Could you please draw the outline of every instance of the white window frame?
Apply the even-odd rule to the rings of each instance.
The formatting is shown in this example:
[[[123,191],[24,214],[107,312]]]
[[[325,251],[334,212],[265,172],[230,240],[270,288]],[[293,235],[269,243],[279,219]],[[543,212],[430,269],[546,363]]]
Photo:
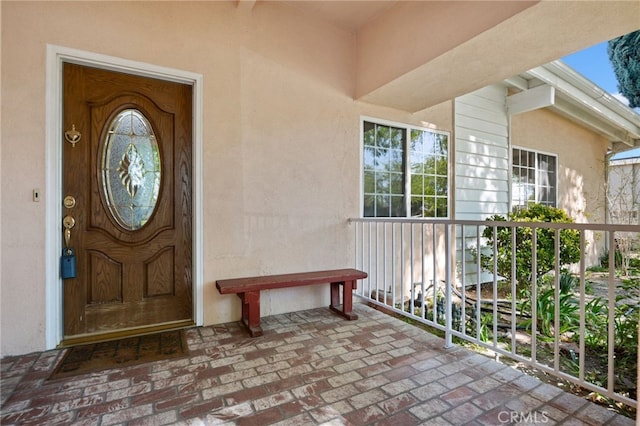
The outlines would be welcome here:
[[[539,198],[539,191],[541,187],[538,181],[538,175],[541,170],[539,166],[539,155],[543,155],[555,158],[555,169],[554,173],[555,177],[554,190],[554,197],[555,203],[551,206],[557,208],[558,204],[559,174],[559,158],[557,154],[534,149],[526,147],[513,145],[511,148],[510,156],[511,160],[510,169],[511,194],[510,201],[511,205],[509,210],[512,211],[516,208],[520,208],[522,204],[519,203],[522,201],[519,197],[517,199],[514,189],[515,176],[513,171],[514,167],[514,150],[519,150],[534,154],[535,158],[534,173],[534,195],[535,203],[540,203]],[[529,204],[528,200],[525,205]],[[517,166],[521,168],[523,166]]]
[[[447,215],[439,217],[424,217],[425,219],[446,220],[451,217],[451,205],[452,201],[451,194],[451,186],[452,182],[451,175],[452,145],[451,133],[446,131],[439,130],[398,122],[367,116],[361,116],[360,125],[360,216],[365,218],[364,185],[364,124],[366,122],[370,122],[375,124],[403,129],[406,135],[403,148],[405,157],[403,174],[405,178],[403,195],[404,199],[405,218],[411,218],[411,177],[411,172],[410,149],[409,145],[411,132],[413,130],[439,134],[447,136]],[[391,218],[403,218],[398,216],[391,216]],[[381,216],[372,216],[375,217],[383,217]]]

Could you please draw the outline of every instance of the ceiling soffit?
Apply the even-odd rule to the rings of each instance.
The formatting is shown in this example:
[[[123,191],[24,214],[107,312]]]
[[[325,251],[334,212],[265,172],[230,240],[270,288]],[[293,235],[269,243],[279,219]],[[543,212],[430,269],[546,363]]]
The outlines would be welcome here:
[[[484,31],[478,32],[481,28],[465,29],[464,40],[457,39],[452,41],[445,36],[461,26],[453,15],[447,15],[448,32],[437,32],[441,27],[431,26],[433,34],[415,30],[420,10],[426,27],[435,18],[426,16],[427,6],[421,8],[401,2],[381,16],[363,26],[358,34],[358,47],[357,98],[362,101],[391,107],[411,112],[415,112],[508,78],[576,51],[637,29],[640,12],[640,2],[614,1],[589,2],[573,1],[544,1],[534,4],[528,3],[523,10],[510,10],[511,16],[496,18],[492,7],[505,7],[505,1],[495,5],[491,2],[462,2],[462,4],[479,3],[487,7],[484,12],[492,16],[484,23],[500,20]],[[396,30],[407,34],[390,39],[384,36],[398,19],[395,14],[412,12],[413,20],[409,28]],[[414,58],[421,57],[419,64],[402,61],[403,56]],[[439,53],[431,44],[445,43],[445,52]],[[373,30],[380,27],[378,34]],[[450,47],[447,43],[457,44]]]
[[[382,15],[399,2],[396,0],[331,0],[327,1],[299,0],[285,0],[283,3],[303,11],[307,14],[331,23],[335,26],[343,30],[355,33],[366,24],[377,17]],[[238,0],[241,1],[250,1],[248,0]]]
[[[357,34],[357,81],[356,96],[359,97],[415,70],[485,32],[534,5],[535,1],[506,2],[502,1],[436,1],[398,2],[394,7],[362,27]]]

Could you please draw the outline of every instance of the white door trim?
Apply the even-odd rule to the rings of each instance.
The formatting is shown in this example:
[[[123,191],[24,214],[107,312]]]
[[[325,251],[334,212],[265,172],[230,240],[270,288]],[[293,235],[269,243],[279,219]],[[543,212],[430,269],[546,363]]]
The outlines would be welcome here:
[[[46,213],[45,234],[45,290],[46,296],[45,329],[45,345],[47,350],[55,348],[63,339],[62,282],[59,276],[59,262],[62,243],[62,172],[61,168],[62,152],[62,75],[63,63],[73,63],[193,85],[193,272],[194,318],[197,325],[203,325],[203,277],[202,208],[203,204],[202,187],[203,178],[202,161],[203,142],[202,137],[203,122],[202,118],[203,106],[203,75],[195,73],[138,62],[110,56],[53,45],[47,45],[46,84],[46,149],[45,153],[46,173],[45,207]]]

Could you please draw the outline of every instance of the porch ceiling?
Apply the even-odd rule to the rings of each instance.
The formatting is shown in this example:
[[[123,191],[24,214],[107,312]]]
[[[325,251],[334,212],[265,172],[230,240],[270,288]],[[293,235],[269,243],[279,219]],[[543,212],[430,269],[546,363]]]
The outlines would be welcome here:
[[[366,102],[415,112],[490,84],[498,82],[576,51],[635,30],[640,26],[640,1],[521,1],[515,2],[493,1],[356,1],[287,1],[290,5],[304,10],[343,29],[353,31],[357,38],[356,98]]]

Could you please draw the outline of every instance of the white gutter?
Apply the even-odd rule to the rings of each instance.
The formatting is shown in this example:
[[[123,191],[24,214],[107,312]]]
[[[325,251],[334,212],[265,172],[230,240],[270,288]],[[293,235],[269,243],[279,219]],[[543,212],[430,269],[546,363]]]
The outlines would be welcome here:
[[[538,79],[544,83],[556,88],[557,93],[563,95],[589,114],[620,130],[612,133],[615,142],[622,142],[632,146],[640,144],[640,116],[620,101],[583,76],[561,61],[557,60],[533,69],[523,74],[528,77]],[[621,138],[621,133],[627,136]]]

